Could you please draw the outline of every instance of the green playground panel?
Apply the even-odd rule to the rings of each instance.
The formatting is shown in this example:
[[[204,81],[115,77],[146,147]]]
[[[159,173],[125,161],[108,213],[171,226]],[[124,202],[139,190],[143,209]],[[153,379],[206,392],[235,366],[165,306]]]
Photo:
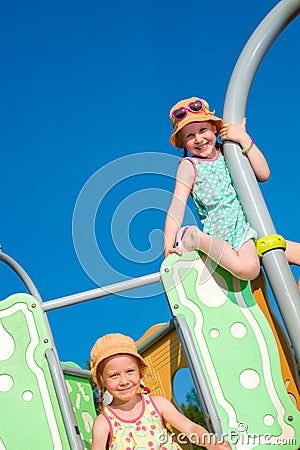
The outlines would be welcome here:
[[[27,294],[15,294],[0,302],[0,439],[0,450],[17,450],[22,449],[39,450],[58,449],[66,450],[70,449],[69,443],[51,375],[45,355],[46,351],[52,348],[51,341],[45,322],[44,314],[38,301],[33,297]]]
[[[179,255],[173,254],[164,260],[161,269],[161,276],[173,315],[184,317],[190,330],[195,347],[208,384],[213,401],[221,422],[223,433],[235,449],[269,448],[275,445],[283,445],[286,450],[298,449],[300,445],[300,414],[288,396],[282,380],[279,356],[275,340],[268,322],[253,298],[249,282],[237,279],[198,251]]]
[[[96,413],[94,405],[93,392],[89,379],[77,375],[65,373],[64,376],[76,419],[81,437],[87,450],[90,449],[92,442],[92,428],[93,422],[96,417]],[[79,368],[81,367],[72,362],[62,362],[63,365]]]

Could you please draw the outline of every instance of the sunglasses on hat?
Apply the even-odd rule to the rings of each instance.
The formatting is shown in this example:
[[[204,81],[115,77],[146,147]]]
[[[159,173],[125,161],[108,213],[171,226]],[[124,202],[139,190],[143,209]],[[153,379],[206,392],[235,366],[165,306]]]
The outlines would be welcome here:
[[[184,119],[187,115],[189,111],[193,113],[198,113],[205,109],[209,110],[209,106],[208,106],[207,102],[204,101],[200,99],[197,99],[189,103],[187,107],[181,106],[172,111],[171,118],[172,116],[172,122],[173,126],[175,125],[176,121],[180,121]]]

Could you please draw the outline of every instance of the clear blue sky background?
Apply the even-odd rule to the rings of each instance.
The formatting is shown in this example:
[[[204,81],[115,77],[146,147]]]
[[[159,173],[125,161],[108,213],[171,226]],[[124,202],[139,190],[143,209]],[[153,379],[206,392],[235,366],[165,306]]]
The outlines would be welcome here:
[[[44,301],[81,292],[127,279],[158,272],[162,261],[163,229],[166,210],[169,204],[177,163],[176,157],[182,155],[168,143],[171,128],[168,118],[169,108],[180,99],[196,95],[206,99],[221,116],[228,82],[237,59],[249,37],[266,14],[278,3],[274,0],[235,0],[208,2],[195,1],[109,2],[56,0],[48,2],[10,0],[0,6],[1,60],[0,82],[1,170],[0,182],[1,212],[0,242],[4,251],[20,263],[35,283]],[[277,231],[288,239],[300,240],[299,217],[299,74],[300,21],[298,17],[277,39],[260,66],[251,89],[246,112],[248,130],[269,160],[272,176],[261,188]],[[123,332],[138,340],[152,325],[170,320],[171,316],[167,302],[160,288],[146,290],[102,299],[48,313],[60,359],[74,361],[84,367],[92,345],[99,336],[109,332]],[[1,262],[0,273],[1,298],[26,289],[10,269]],[[80,255],[72,237],[73,214],[78,197],[80,214],[76,226]],[[90,247],[94,234],[99,254]],[[83,200],[80,194],[84,187],[88,195]],[[300,275],[299,269],[294,268],[295,277]],[[95,227],[89,225],[95,215]]]

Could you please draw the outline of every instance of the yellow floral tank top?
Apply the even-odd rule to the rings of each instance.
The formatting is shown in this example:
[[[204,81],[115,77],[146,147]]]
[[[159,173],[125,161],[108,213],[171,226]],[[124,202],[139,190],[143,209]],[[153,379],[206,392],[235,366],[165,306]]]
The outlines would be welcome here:
[[[160,449],[165,450],[181,450],[181,447],[177,444],[164,424],[163,419],[156,406],[152,397],[147,394],[140,394],[142,402],[142,408],[141,412],[137,418],[129,420],[122,419],[116,415],[108,405],[104,407],[104,409],[101,413],[106,419],[108,423],[110,431],[108,447],[109,450],[156,450]]]

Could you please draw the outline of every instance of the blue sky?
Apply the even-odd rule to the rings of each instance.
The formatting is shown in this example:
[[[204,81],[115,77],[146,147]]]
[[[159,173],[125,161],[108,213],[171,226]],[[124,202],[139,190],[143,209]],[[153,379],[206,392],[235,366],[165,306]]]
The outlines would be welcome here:
[[[169,108],[180,99],[195,95],[207,99],[214,110],[221,116],[228,82],[237,59],[249,37],[263,18],[278,2],[269,0],[241,2],[237,0],[206,2],[192,0],[185,4],[176,0],[171,2],[105,2],[86,1],[18,2],[14,0],[1,4],[0,25],[1,70],[0,75],[1,109],[1,166],[0,187],[2,219],[0,241],[3,251],[18,261],[34,281],[44,301],[85,291],[131,278],[158,272],[162,261],[163,226],[172,191],[179,153],[168,143],[171,127],[168,118]],[[299,57],[300,25],[298,17],[277,39],[260,66],[251,89],[246,112],[248,130],[268,159],[272,177],[261,188],[278,233],[292,240],[300,240],[298,195],[299,191]],[[137,340],[153,325],[170,320],[171,316],[165,296],[158,287],[102,299],[48,313],[60,359],[74,361],[84,367],[95,339],[109,332],[123,332]],[[1,263],[0,272],[1,298],[27,290],[10,269]],[[75,229],[77,242],[73,242],[72,229],[73,216],[77,219]],[[299,268],[294,268],[295,277],[300,276]]]

